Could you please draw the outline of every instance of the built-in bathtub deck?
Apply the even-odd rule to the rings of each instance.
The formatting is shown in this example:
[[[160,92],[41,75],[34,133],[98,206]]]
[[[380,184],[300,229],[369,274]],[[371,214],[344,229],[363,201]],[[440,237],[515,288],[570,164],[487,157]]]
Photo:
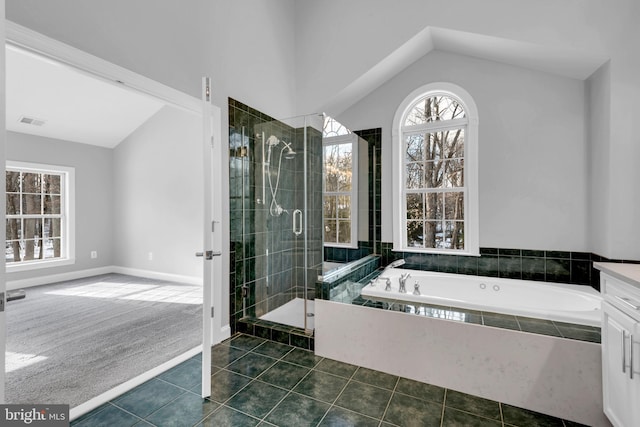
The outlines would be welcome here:
[[[473,324],[557,337],[596,343],[601,343],[601,331],[599,327],[569,323],[489,312],[469,310],[453,307],[423,304],[412,304],[397,300],[377,300],[365,298],[360,296],[352,300],[351,304],[433,318]]]

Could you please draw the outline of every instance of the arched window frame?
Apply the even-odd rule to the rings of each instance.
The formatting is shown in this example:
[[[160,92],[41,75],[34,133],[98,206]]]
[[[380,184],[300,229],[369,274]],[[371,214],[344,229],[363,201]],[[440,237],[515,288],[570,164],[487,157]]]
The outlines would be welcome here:
[[[399,106],[394,117],[392,132],[393,192],[393,251],[435,253],[441,253],[479,256],[479,218],[478,185],[478,111],[471,95],[465,90],[457,85],[446,82],[439,82],[425,85],[415,90],[406,97]],[[426,248],[409,247],[407,243],[407,232],[405,178],[406,171],[404,161],[404,133],[408,131],[408,127],[403,126],[406,117],[418,101],[428,96],[437,96],[439,95],[448,96],[458,101],[464,107],[466,119],[464,153],[464,171],[465,179],[464,192],[465,232],[464,249]],[[411,128],[431,129],[436,130],[440,124],[420,125]]]

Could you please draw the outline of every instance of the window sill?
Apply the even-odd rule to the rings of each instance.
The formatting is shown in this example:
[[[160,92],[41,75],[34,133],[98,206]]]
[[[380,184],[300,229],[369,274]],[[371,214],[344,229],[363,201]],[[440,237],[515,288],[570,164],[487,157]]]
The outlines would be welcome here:
[[[22,262],[14,264],[15,263],[6,263],[6,273],[18,272],[35,270],[62,266],[75,264],[75,259],[71,258],[66,259],[46,260],[42,261],[38,261]]]
[[[431,249],[409,248],[405,248],[399,249],[393,248],[392,251],[395,252],[420,253],[423,254],[440,254],[449,255],[470,256],[474,256],[479,257],[480,255],[479,248],[476,252],[475,250],[469,251],[445,250]]]

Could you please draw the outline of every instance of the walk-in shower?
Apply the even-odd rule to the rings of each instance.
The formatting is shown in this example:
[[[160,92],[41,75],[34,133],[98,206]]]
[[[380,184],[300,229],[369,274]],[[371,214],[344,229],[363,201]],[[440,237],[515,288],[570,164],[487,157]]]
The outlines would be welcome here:
[[[234,264],[232,268],[234,283],[231,302],[233,321],[250,318],[266,320],[302,328],[309,332],[313,330],[313,302],[317,277],[321,274],[323,253],[322,242],[322,115],[311,115],[282,120],[275,120],[235,101],[230,106],[230,161],[231,235]]]

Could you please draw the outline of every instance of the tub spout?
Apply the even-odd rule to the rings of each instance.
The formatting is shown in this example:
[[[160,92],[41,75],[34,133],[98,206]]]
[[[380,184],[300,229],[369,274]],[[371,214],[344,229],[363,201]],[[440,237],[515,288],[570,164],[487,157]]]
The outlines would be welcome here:
[[[405,264],[405,260],[403,259],[399,259],[392,262],[388,265],[385,267],[383,271],[404,265]]]

